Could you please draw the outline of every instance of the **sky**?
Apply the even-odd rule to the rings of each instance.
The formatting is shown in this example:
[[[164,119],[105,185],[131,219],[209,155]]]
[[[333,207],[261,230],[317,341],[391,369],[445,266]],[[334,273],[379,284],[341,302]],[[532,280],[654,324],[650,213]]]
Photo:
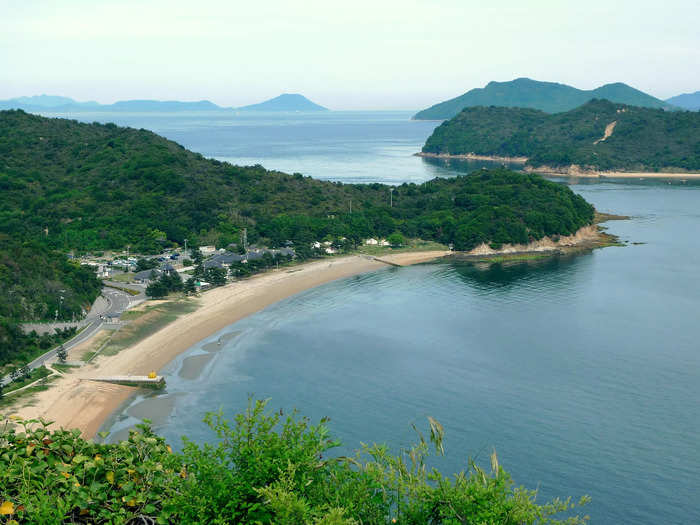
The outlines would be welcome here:
[[[299,93],[331,109],[420,109],[496,80],[505,81],[524,76],[589,89],[611,82],[624,82],[660,98],[700,90],[700,1],[590,0],[585,2],[534,0],[355,0],[351,1],[205,0],[0,0],[0,99],[44,93],[107,103],[128,99],[195,100],[207,99],[225,107],[256,103],[284,92]]]

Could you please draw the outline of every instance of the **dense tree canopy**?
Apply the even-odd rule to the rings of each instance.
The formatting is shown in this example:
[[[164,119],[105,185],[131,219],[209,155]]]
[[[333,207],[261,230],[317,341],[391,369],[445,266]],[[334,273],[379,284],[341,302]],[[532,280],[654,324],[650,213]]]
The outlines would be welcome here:
[[[99,284],[89,271],[69,262],[61,252],[131,248],[131,252],[154,253],[165,246],[180,245],[188,238],[190,245],[210,243],[221,247],[240,242],[240,232],[245,228],[250,242],[276,247],[292,241],[298,254],[304,258],[315,240],[332,239],[352,246],[369,237],[387,237],[392,234],[453,244],[457,250],[468,250],[480,244],[524,243],[548,235],[568,235],[592,221],[594,208],[566,187],[535,176],[502,170],[484,171],[471,175],[394,187],[391,206],[388,186],[380,184],[341,184],[265,170],[262,166],[240,167],[202,157],[149,131],[41,117],[18,111],[0,111],[0,284],[0,315],[11,320],[36,320],[56,316],[68,320],[97,296]]]
[[[530,166],[567,166],[572,164],[604,170],[657,170],[665,168],[700,170],[700,112],[668,111],[615,104],[605,100],[594,100],[572,111],[550,115],[534,109],[495,107],[477,107],[467,108],[455,117],[437,127],[426,142],[423,152],[456,155],[469,153],[498,156],[526,156]],[[612,135],[601,141],[607,126],[615,122]]]

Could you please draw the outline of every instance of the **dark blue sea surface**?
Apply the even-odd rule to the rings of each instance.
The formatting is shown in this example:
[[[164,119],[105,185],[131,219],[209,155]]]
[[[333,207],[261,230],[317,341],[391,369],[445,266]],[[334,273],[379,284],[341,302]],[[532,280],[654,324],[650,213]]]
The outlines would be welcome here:
[[[396,449],[416,441],[411,422],[424,428],[429,414],[446,427],[446,456],[437,462],[446,472],[464,469],[469,456],[485,460],[493,447],[517,484],[539,489],[541,498],[590,495],[593,502],[585,509],[594,523],[683,524],[700,523],[700,242],[700,185],[691,181],[564,181],[602,211],[630,215],[631,220],[607,222],[608,229],[628,244],[582,255],[511,264],[441,263],[386,269],[327,284],[282,301],[211,336],[166,366],[167,392],[156,396],[175,399],[156,426],[175,445],[183,434],[200,441],[213,438],[201,420],[205,412],[221,409],[232,415],[246,406],[248,395],[272,399],[271,407],[296,408],[315,419],[330,415],[332,430],[350,451],[369,441],[386,442]],[[231,125],[202,117],[190,126],[180,117],[131,124],[149,127],[209,156],[344,181],[414,182],[471,170],[474,164],[428,162],[412,156],[435,124],[410,122],[407,114],[367,113],[291,119],[280,123],[264,119]],[[197,376],[182,374],[187,358],[205,354],[220,337],[224,342]],[[128,407],[109,424],[116,435],[135,420]]]

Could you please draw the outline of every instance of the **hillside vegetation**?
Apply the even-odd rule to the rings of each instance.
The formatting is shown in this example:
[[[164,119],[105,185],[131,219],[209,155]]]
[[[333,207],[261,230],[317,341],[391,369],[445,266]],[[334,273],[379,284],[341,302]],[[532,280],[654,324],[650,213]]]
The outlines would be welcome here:
[[[313,242],[328,238],[356,245],[370,237],[388,237],[393,234],[453,244],[457,250],[468,250],[480,244],[524,243],[548,235],[569,235],[593,220],[593,207],[566,187],[535,176],[497,170],[449,179],[437,179],[421,184],[404,184],[394,188],[391,207],[389,187],[381,184],[353,185],[320,181],[306,177],[265,170],[262,166],[241,167],[205,158],[149,131],[35,116],[19,111],[0,112],[0,281],[4,291],[0,299],[0,327],[17,321],[52,318],[69,319],[94,299],[100,286],[86,271],[67,261],[62,253],[131,248],[131,252],[156,253],[168,246],[211,244],[221,247],[240,242],[242,229],[246,228],[249,242],[277,248],[291,240],[299,257],[307,255]],[[0,343],[8,345],[9,334]]]
[[[384,445],[367,445],[353,457],[339,457],[331,450],[340,444],[333,440],[324,419],[318,425],[296,415],[285,416],[266,410],[264,402],[254,402],[231,423],[218,414],[209,414],[205,420],[216,433],[219,442],[201,445],[186,440],[182,453],[176,453],[144,424],[120,444],[100,444],[82,439],[77,431],[48,431],[38,422],[22,422],[23,432],[0,431],[0,523],[71,523],[128,524],[145,523],[174,524],[375,525],[533,524],[538,523],[573,525],[586,523],[587,517],[571,516],[576,505],[567,499],[538,504],[536,491],[516,487],[493,453],[488,471],[469,459],[467,470],[450,477],[428,467],[432,447],[439,456],[444,453],[442,425],[429,417],[429,442],[419,434],[419,443],[395,456]],[[589,502],[585,495],[578,505]]]
[[[413,118],[420,120],[443,120],[453,118],[466,107],[483,106],[516,107],[537,109],[549,113],[555,113],[569,111],[593,99],[606,99],[614,102],[643,107],[673,109],[672,105],[622,83],[608,84],[592,90],[582,90],[563,84],[537,81],[526,78],[520,78],[507,82],[490,82],[486,87],[473,89],[460,96],[435,105],[416,114]]]
[[[650,171],[670,168],[693,171],[700,170],[700,112],[674,112],[616,104],[605,100],[594,100],[569,112],[550,115],[534,109],[487,107],[467,108],[454,118],[438,126],[422,148],[425,153],[457,155],[470,153],[495,156],[520,156],[528,158],[528,166],[564,166],[575,165],[601,170],[643,170]],[[607,128],[611,135],[603,140]]]
[[[467,177],[434,180],[419,185],[406,183],[393,189],[393,207],[389,206],[389,187],[381,184],[360,185],[325,182],[301,176],[268,171],[260,166],[242,167],[207,159],[153,133],[110,125],[86,124],[60,119],[49,119],[16,111],[0,113],[0,186],[4,197],[0,205],[0,231],[11,238],[36,240],[51,248],[80,251],[132,247],[132,251],[151,252],[170,244],[214,242],[222,246],[239,240],[240,230],[247,227],[249,240],[277,246],[289,239],[299,245],[329,236],[359,241],[370,236],[387,236],[396,231],[406,235],[445,243],[454,242],[458,249],[468,249],[481,242],[517,242],[552,234],[569,234],[592,220],[592,207],[566,187],[532,176],[497,170]],[[499,220],[480,220],[490,213]],[[538,213],[547,220],[534,220]]]

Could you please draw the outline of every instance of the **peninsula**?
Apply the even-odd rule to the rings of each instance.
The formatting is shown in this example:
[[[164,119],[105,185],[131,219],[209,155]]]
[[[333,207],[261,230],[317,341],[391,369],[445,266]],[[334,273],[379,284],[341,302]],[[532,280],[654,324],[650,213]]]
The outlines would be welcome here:
[[[41,117],[18,111],[0,112],[0,218],[0,283],[10,293],[0,296],[0,365],[13,362],[38,350],[43,343],[22,334],[17,328],[19,321],[69,320],[80,314],[99,295],[100,283],[88,270],[71,261],[65,256],[129,248],[132,253],[153,254],[185,245],[215,245],[218,249],[247,242],[273,249],[293,245],[297,262],[317,256],[321,240],[336,247],[334,253],[351,252],[369,238],[424,239],[467,252],[485,244],[495,251],[505,245],[524,245],[547,238],[568,237],[593,224],[594,207],[568,188],[536,176],[499,169],[472,175],[390,187],[382,184],[341,184],[265,170],[262,166],[242,167],[207,159],[149,131]]]
[[[524,165],[525,170],[577,176],[624,176],[625,172],[633,176],[669,176],[673,174],[684,177],[700,173],[700,113],[683,111],[670,112],[615,103],[605,100],[593,100],[580,107],[564,113],[550,114],[534,109],[494,107],[476,107],[464,109],[459,115],[437,127],[427,140],[419,155],[430,157],[491,159],[502,162],[516,162]]]

